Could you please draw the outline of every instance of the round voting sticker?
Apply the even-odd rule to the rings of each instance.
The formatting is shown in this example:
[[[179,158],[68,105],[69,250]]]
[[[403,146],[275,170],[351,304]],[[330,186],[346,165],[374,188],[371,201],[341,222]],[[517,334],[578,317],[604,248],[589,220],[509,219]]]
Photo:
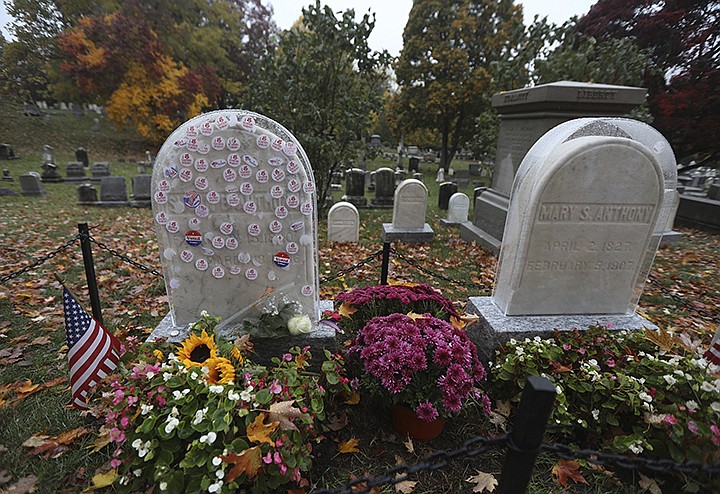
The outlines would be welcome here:
[[[207,202],[214,205],[219,203],[220,201],[220,194],[216,191],[210,191],[206,194],[206,198]]]
[[[245,212],[249,214],[253,214],[256,213],[257,209],[257,204],[253,201],[248,201],[244,204],[243,208]]]
[[[202,241],[202,236],[200,232],[196,230],[190,230],[185,233],[185,240],[188,245],[193,246],[197,246],[201,245]]]
[[[215,278],[219,279],[224,277],[225,273],[224,269],[220,266],[217,266],[212,269],[212,274]]]
[[[268,148],[270,144],[270,140],[268,136],[266,135],[259,135],[256,142],[257,146],[262,149],[266,149]]]
[[[252,281],[253,280],[257,279],[258,275],[258,271],[254,268],[250,268],[245,271],[245,275],[247,279]]]
[[[273,257],[273,261],[275,265],[281,268],[287,268],[290,263],[290,257],[288,253],[282,251],[277,253]]]
[[[166,225],[165,225],[168,232],[172,234],[178,233],[180,228],[179,225],[178,221],[174,220],[170,220],[172,221],[168,221]]]
[[[236,153],[231,153],[233,154],[228,155],[227,163],[232,167],[238,167],[240,164],[241,160],[240,156]]]
[[[181,260],[187,263],[192,262],[194,256],[193,252],[192,252],[188,250],[183,250],[180,255]]]
[[[206,158],[198,158],[195,162],[194,166],[197,171],[203,173],[207,171],[209,167],[209,164]]]
[[[196,260],[195,265],[196,268],[201,271],[206,271],[209,266],[207,260],[203,258],[200,258]]]
[[[301,290],[302,295],[307,296],[312,296],[314,292],[314,289],[312,285],[306,285],[302,287]]]
[[[197,208],[201,203],[201,199],[200,194],[193,190],[185,192],[183,197],[183,201],[185,205],[191,208]]]

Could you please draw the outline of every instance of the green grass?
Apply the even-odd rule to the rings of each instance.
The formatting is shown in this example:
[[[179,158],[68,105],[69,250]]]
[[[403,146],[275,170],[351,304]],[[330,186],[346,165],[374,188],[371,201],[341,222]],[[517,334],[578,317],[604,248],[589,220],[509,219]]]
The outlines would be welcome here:
[[[89,223],[94,237],[144,264],[158,269],[159,259],[150,210],[127,208],[105,209],[76,206],[76,184],[46,184],[47,198],[0,197],[0,277],[14,271],[42,257],[76,234],[79,221]],[[0,351],[23,346],[22,359],[5,365],[0,357],[0,387],[26,379],[38,384],[68,374],[64,349],[65,337],[60,291],[51,274],[60,272],[88,308],[80,250],[76,244],[44,264],[0,286]],[[31,395],[12,405],[0,406],[0,476],[4,469],[13,481],[34,474],[39,480],[36,492],[80,492],[99,466],[109,460],[107,449],[95,454],[86,449],[95,437],[88,433],[57,458],[30,457],[22,443],[38,432],[53,436],[77,427],[97,429],[99,421],[67,408],[70,396],[66,383]],[[338,434],[338,439],[359,438],[361,453],[341,456],[330,439],[316,446],[317,462],[310,479],[318,486],[339,487],[352,476],[379,475],[397,463],[397,456],[407,463],[416,463],[433,450],[458,448],[466,438],[478,435],[492,436],[501,432],[472,408],[450,422],[442,436],[432,443],[416,443],[414,453],[408,452],[401,438],[394,435],[385,412],[370,402],[348,408],[349,425]],[[77,118],[70,113],[52,115],[49,125],[37,118],[20,116],[19,109],[0,104],[0,118],[9,118],[11,133],[2,136],[23,158],[1,163],[17,180],[9,186],[19,191],[18,176],[29,171],[41,171],[42,144],[54,145],[61,174],[66,161],[74,161],[74,149],[81,145],[89,149],[91,161],[111,161],[112,173],[129,178],[136,174],[136,165],[116,163],[118,158],[143,158],[145,145],[130,133],[110,131],[90,132],[93,115]],[[106,326],[116,332],[144,337],[168,313],[163,281],[93,247]],[[492,282],[496,256],[460,239],[456,228],[445,227],[439,222],[447,213],[438,209],[434,164],[421,163],[429,193],[427,220],[437,234],[431,245],[394,244],[395,248],[431,271],[454,279],[489,286]],[[686,229],[682,243],[659,250],[653,271],[664,286],[673,287],[679,282],[678,294],[685,299],[710,305],[720,298],[717,265],[720,237]],[[339,245],[326,243],[326,221],[322,217],[319,226],[321,276],[331,275],[382,248],[381,223],[391,221],[392,211],[363,209],[361,213],[361,239],[358,245]],[[419,473],[414,492],[472,492],[472,485],[464,481],[478,470],[499,475],[504,455],[500,451],[474,459],[463,459],[433,473]],[[582,470],[590,486],[576,485],[567,490],[553,482],[549,473],[557,458],[541,454],[528,492],[627,493],[640,491],[634,479]],[[649,285],[640,305],[656,322],[686,329],[710,331],[710,325]],[[422,273],[395,258],[390,265],[390,279],[430,283],[461,305],[478,292]],[[324,299],[344,289],[380,282],[380,260],[322,287]],[[368,162],[368,170],[395,164],[381,158]],[[51,342],[34,346],[28,343],[38,337],[48,337]],[[461,191],[472,196],[472,185]],[[390,486],[380,492],[395,492]],[[459,169],[468,163],[454,163]],[[343,191],[334,194],[338,200]]]

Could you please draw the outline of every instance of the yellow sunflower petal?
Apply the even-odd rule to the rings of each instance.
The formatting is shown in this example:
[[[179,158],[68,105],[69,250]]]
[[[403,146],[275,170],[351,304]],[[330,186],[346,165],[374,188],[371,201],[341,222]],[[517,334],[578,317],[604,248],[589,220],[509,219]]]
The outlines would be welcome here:
[[[213,337],[208,335],[204,329],[200,336],[193,334],[183,341],[178,349],[178,359],[187,367],[197,366],[205,363],[206,360],[217,357],[217,349]]]

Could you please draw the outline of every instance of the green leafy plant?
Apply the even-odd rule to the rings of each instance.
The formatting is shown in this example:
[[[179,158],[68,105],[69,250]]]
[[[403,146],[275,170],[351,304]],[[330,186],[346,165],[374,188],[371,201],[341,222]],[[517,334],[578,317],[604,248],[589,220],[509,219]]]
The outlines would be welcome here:
[[[105,418],[105,437],[116,446],[109,467],[117,473],[114,483],[119,492],[135,492],[154,487],[156,492],[231,492],[243,487],[252,492],[269,492],[285,484],[308,485],[303,475],[312,465],[312,441],[316,436],[319,423],[326,419],[326,408],[334,393],[350,394],[341,358],[327,351],[319,372],[310,371],[312,358],[308,348],[294,348],[280,358],[274,357],[271,368],[255,365],[244,358],[242,349],[231,343],[216,340],[210,335],[218,320],[205,314],[193,327],[191,335],[165,357],[156,344],[145,345],[127,353],[117,374],[112,376],[94,413]]]
[[[543,375],[557,386],[558,393],[551,421],[557,424],[573,424],[582,428],[587,438],[587,446],[606,451],[660,458],[670,458],[677,462],[693,460],[708,463],[720,461],[720,367],[709,362],[679,338],[664,332],[613,332],[596,325],[585,331],[556,332],[554,338],[545,340],[538,337],[521,341],[512,340],[498,351],[497,361],[490,367],[497,398],[518,400],[527,375]]]

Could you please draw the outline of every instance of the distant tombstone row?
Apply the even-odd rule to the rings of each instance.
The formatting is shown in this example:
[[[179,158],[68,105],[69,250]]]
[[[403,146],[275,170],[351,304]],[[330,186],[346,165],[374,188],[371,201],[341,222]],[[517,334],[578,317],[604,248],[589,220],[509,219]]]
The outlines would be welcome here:
[[[125,206],[140,207],[151,207],[151,175],[138,175],[133,177],[132,182],[133,195],[131,201],[128,201],[127,187],[125,177],[117,176],[102,177],[100,181],[100,193],[98,201],[97,190],[92,183],[82,183],[77,187],[78,205],[88,206],[111,207],[121,207]]]

